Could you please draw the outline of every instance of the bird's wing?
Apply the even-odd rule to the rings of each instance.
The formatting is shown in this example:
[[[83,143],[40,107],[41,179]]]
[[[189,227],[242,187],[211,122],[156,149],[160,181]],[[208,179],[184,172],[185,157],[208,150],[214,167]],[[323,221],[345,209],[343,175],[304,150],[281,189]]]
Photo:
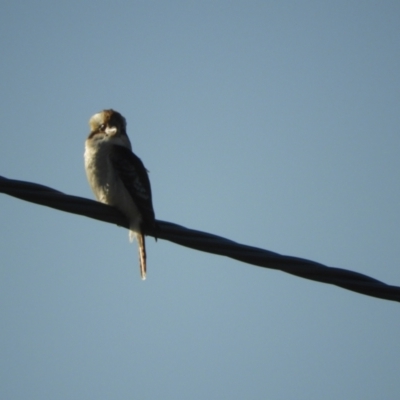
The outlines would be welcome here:
[[[110,159],[114,168],[118,173],[119,177],[128,191],[142,216],[144,224],[154,228],[155,224],[155,216],[152,203],[151,187],[147,172],[141,160],[130,150],[122,146],[117,145],[113,145],[110,154]]]

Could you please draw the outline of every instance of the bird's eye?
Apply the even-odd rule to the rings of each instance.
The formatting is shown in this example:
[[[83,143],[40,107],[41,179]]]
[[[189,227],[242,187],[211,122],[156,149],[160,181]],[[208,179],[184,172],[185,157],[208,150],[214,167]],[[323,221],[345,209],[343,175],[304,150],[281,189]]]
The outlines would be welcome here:
[[[101,124],[99,127],[100,130],[103,131],[105,130],[106,126],[105,124]]]

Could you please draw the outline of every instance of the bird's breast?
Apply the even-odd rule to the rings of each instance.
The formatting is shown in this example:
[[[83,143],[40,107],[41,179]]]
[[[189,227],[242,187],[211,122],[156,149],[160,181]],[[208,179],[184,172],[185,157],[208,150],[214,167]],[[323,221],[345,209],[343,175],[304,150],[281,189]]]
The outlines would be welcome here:
[[[136,205],[128,191],[119,177],[118,173],[112,165],[109,155],[109,146],[98,146],[94,147],[87,143],[85,147],[85,152],[84,156],[86,173],[89,184],[98,201],[114,206],[126,215],[131,222],[132,226],[136,227],[141,222],[141,216]]]
[[[109,152],[106,146],[98,146],[94,147],[89,145],[86,145],[84,157],[85,161],[85,166],[87,178],[93,192],[98,200],[107,203],[107,195],[110,190],[110,184],[114,183],[116,178],[114,175],[112,166],[108,156]]]

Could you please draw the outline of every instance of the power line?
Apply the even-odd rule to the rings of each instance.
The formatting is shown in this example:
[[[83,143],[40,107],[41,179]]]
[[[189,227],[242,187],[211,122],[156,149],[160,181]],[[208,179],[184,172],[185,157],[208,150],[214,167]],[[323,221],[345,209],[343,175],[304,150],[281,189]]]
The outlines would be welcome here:
[[[262,249],[237,243],[222,237],[203,232],[190,229],[166,221],[157,221],[159,228],[157,232],[157,237],[183,246],[210,253],[226,256],[256,266],[278,270],[307,279],[335,285],[359,293],[378,298],[400,302],[400,287],[388,285],[375,279],[359,273],[343,269],[331,267],[312,261],[300,258],[282,255]],[[80,197],[68,195],[45,186],[33,183],[8,179],[0,176],[0,192],[23,200],[91,218],[129,228],[128,220],[117,209],[95,201]],[[154,236],[154,232],[146,230],[146,235]]]

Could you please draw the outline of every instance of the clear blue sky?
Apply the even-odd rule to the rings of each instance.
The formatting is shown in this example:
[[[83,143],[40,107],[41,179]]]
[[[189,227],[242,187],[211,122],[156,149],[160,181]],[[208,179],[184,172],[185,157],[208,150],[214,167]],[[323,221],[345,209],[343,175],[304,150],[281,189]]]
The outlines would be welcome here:
[[[329,265],[358,271],[394,285],[400,285],[400,1],[341,1],[152,1],[18,2],[4,1],[1,8],[0,113],[1,121],[0,176],[44,184],[70,194],[93,198],[84,174],[83,151],[90,116],[103,108],[113,108],[125,115],[134,149],[149,169],[157,218],[284,254],[307,258]],[[399,399],[400,305],[174,245],[165,241],[148,239],[148,280],[140,281],[136,243],[131,246],[125,229],[0,195],[1,212],[0,271],[0,399],[198,399]]]

